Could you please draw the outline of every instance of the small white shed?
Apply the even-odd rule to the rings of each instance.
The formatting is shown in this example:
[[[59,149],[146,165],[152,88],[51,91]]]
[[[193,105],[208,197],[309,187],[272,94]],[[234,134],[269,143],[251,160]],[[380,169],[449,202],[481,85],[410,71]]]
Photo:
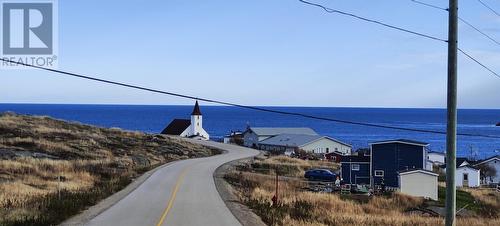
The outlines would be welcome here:
[[[457,188],[458,187],[479,187],[480,185],[480,170],[467,164],[461,166],[456,169],[456,175],[455,179]]]
[[[438,174],[431,171],[420,169],[411,170],[399,172],[400,191],[401,193],[413,196],[420,197],[428,198],[434,200],[438,200]]]

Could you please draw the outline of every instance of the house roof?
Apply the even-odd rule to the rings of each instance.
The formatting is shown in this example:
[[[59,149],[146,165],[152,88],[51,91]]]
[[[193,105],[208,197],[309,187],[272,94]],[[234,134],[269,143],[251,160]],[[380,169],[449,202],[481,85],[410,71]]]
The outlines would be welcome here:
[[[472,164],[475,163],[471,161],[464,157],[460,157],[456,158],[456,167],[457,169],[463,167],[468,167],[474,169],[479,169],[476,167],[475,166],[479,165],[477,164]],[[444,164],[439,167],[441,168],[446,168],[447,166],[447,164]],[[462,165],[463,164],[465,165]]]
[[[282,146],[299,147],[312,142],[321,138],[323,137],[319,135],[292,134],[281,134],[264,140],[260,142],[260,144],[271,145]]]
[[[200,108],[198,102],[197,100],[193,109],[193,111],[191,115],[202,115],[201,110],[200,112]]]
[[[471,165],[467,165],[469,164],[463,166],[457,167],[457,169],[462,168],[470,168],[475,170],[479,170],[480,169]]]
[[[421,173],[433,176],[439,176],[439,174],[433,172],[428,170],[420,169],[409,169],[411,170],[407,170],[399,171],[398,174],[401,175],[405,175],[417,173]]]
[[[456,166],[457,168],[461,166],[463,164],[469,165],[469,160],[467,158],[463,157],[460,157],[456,158]]]
[[[182,119],[174,119],[161,133],[161,134],[174,135],[180,135],[191,125],[191,121],[190,120]]]
[[[493,156],[489,158],[482,160],[481,160],[474,164],[474,166],[476,166],[486,163],[490,161],[495,160],[495,159],[500,161],[500,157],[498,154],[497,156]]]
[[[324,138],[324,139],[328,139],[334,142],[340,143],[344,145],[351,146],[349,145],[344,143],[336,140],[332,138],[325,136],[318,135],[296,134],[279,134],[279,135],[271,137],[260,142],[260,144],[269,145],[282,146],[297,147],[301,147],[308,144]]]
[[[433,154],[445,156],[445,153],[441,152],[433,151],[429,151],[428,154]]]
[[[345,154],[338,151],[331,151],[333,152],[326,153],[325,156],[331,156],[335,155],[342,156],[347,156]]]
[[[374,142],[370,143],[370,145],[379,144],[393,143],[397,143],[410,144],[420,146],[427,146],[430,144],[423,142],[417,141],[406,139],[396,139],[394,140],[389,140]]]
[[[231,131],[231,133],[224,136],[225,137],[229,138],[230,137],[239,137],[243,135],[244,134],[240,131]]]
[[[355,155],[350,155],[348,156],[343,156],[341,159],[341,163],[358,162],[364,162],[369,163],[370,161],[370,156],[366,156],[362,155],[361,156]]]
[[[282,127],[250,127],[246,132],[250,130],[259,136],[275,136],[281,134],[295,134],[314,135],[318,135],[313,129],[305,127],[288,128]]]

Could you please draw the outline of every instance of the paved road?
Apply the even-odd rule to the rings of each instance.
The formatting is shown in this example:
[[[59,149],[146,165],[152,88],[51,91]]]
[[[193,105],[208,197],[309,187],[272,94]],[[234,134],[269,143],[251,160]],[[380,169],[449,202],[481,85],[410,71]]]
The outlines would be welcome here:
[[[134,191],[111,207],[90,221],[85,225],[120,226],[153,226],[157,225],[188,226],[230,226],[241,225],[226,206],[216,189],[214,181],[213,174],[217,167],[229,161],[253,156],[259,154],[256,150],[213,142],[195,141],[195,142],[219,148],[228,151],[227,153],[206,158],[183,160],[164,167],[158,170]]]

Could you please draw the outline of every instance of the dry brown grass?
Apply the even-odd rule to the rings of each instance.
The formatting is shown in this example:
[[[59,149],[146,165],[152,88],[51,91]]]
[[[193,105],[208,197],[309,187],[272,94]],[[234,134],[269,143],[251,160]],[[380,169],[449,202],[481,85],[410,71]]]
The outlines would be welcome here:
[[[274,156],[266,159],[262,159],[255,161],[252,168],[258,170],[265,170],[262,172],[266,172],[270,174],[274,174],[277,169],[281,174],[285,176],[289,176],[300,177],[304,175],[305,171],[314,168],[319,168],[330,169],[335,171],[339,169],[340,165],[336,163],[325,161],[305,160],[283,156]]]
[[[466,188],[461,189],[464,190],[468,192],[478,200],[484,203],[488,204],[492,206],[499,207],[500,209],[500,193],[494,190],[495,189],[485,188],[478,189]]]
[[[444,222],[443,218],[418,215],[406,213],[407,209],[424,206],[425,200],[397,193],[387,196],[366,197],[359,199],[348,196],[341,196],[337,194],[317,193],[306,191],[301,189],[304,185],[300,178],[294,179],[281,179],[279,188],[280,207],[271,207],[275,188],[275,176],[254,172],[233,172],[226,176],[229,182],[235,186],[240,199],[250,207],[270,225],[371,225],[375,226],[400,225],[442,225]],[[469,217],[458,219],[458,225],[500,225],[500,218]],[[481,190],[469,189],[472,195],[480,200],[490,199],[484,203],[490,204],[495,208],[500,208],[499,196],[488,190]],[[277,164],[296,164],[302,166],[310,166],[314,164],[307,161],[282,157],[273,157],[260,161]]]
[[[322,168],[337,169],[341,166],[337,163],[326,161],[305,160],[283,156],[274,156],[267,159],[263,160],[263,162],[277,164],[286,164],[295,165],[300,167],[304,169],[313,168]]]
[[[58,189],[63,190],[75,191],[81,189],[87,189],[93,186],[96,178],[81,167],[77,168],[80,165],[89,165],[93,164],[91,160],[80,161],[80,160],[69,161],[61,160],[37,159],[24,157],[13,160],[0,160],[0,176],[6,182],[0,183],[0,207],[5,207],[7,200],[16,200],[21,203],[32,198],[31,196],[51,193]],[[65,180],[59,181],[57,176],[62,176]]]
[[[174,160],[192,157],[201,157],[219,153],[218,151],[177,139],[115,129],[108,129],[57,120],[46,117],[17,115],[12,113],[0,114],[0,225],[20,225],[24,224],[39,225],[55,224],[88,205],[92,205],[100,199],[104,198],[127,184],[132,178],[157,165]],[[59,200],[61,192],[71,201]],[[52,208],[63,208],[56,211]]]

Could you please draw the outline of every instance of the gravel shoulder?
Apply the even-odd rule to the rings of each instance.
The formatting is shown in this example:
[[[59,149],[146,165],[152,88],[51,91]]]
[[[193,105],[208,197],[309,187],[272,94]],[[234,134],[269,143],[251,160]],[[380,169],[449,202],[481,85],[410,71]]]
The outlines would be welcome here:
[[[214,181],[218,192],[228,208],[231,212],[243,226],[264,226],[266,225],[259,216],[258,216],[249,208],[240,202],[238,198],[235,194],[235,190],[231,186],[230,184],[225,181],[224,176],[225,174],[233,169],[233,167],[239,164],[251,161],[254,157],[237,160],[232,161],[218,167],[214,173]]]

